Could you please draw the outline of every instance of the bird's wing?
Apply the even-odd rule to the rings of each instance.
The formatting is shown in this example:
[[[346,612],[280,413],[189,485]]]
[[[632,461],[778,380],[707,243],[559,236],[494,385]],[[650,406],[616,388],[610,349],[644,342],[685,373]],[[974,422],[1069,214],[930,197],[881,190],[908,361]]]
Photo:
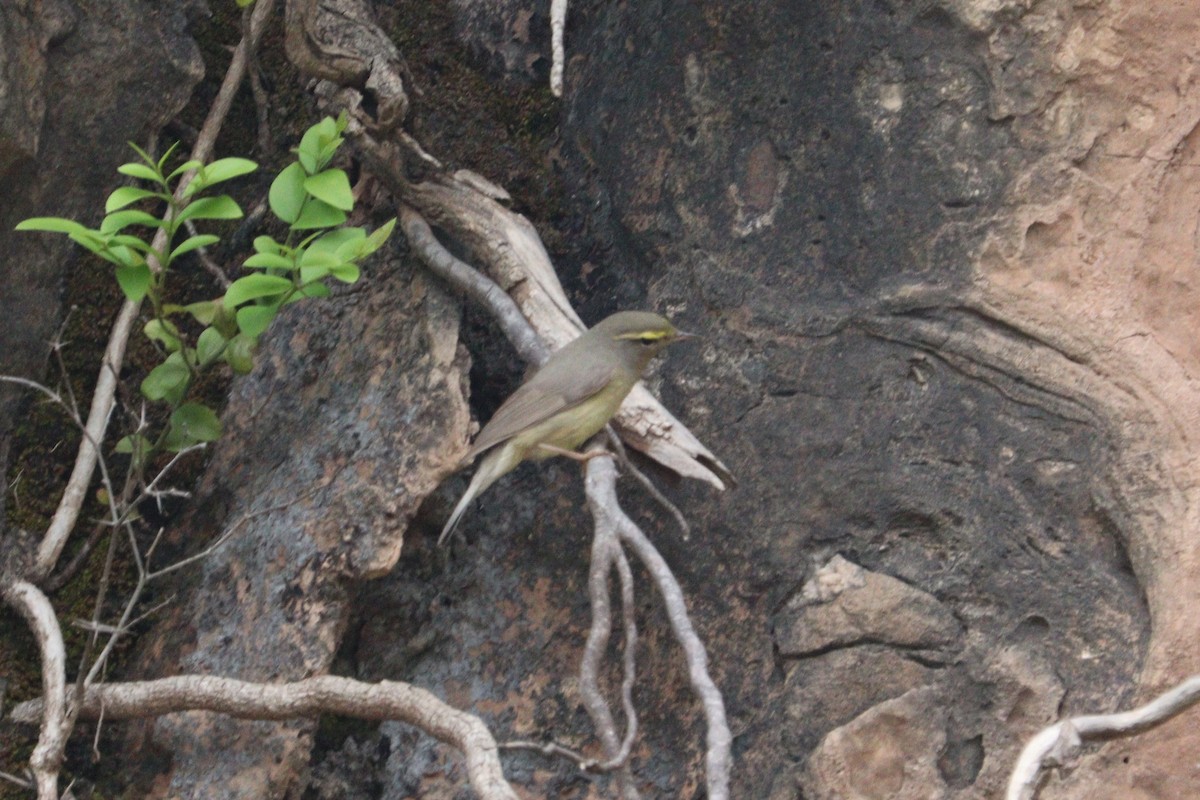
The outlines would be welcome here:
[[[561,382],[553,380],[554,376],[544,369],[515,391],[501,406],[481,431],[464,460],[469,461],[484,451],[514,436],[524,429],[545,421],[555,414],[578,405],[604,388],[612,377],[615,368],[599,369],[588,380],[578,382],[565,391],[560,388],[549,388],[552,384]]]

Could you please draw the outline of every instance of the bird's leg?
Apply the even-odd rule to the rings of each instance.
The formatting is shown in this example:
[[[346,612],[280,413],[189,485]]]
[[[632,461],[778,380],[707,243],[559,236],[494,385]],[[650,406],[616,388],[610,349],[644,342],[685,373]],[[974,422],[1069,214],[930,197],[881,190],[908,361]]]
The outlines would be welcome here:
[[[582,453],[562,448],[546,443],[540,443],[538,447],[555,455],[561,455],[581,463],[585,463],[596,457],[615,457],[612,452],[603,448],[594,448]]]

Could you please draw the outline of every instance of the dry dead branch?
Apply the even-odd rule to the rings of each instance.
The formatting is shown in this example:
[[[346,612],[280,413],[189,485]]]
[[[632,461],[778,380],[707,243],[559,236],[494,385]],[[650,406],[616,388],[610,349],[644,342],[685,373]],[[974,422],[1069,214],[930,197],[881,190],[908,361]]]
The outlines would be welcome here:
[[[39,800],[58,800],[58,776],[71,726],[66,707],[65,649],[57,617],[47,597],[33,584],[23,581],[15,581],[0,591],[5,602],[24,617],[34,635],[39,648],[44,702],[39,703],[38,710],[25,721],[32,722],[41,719],[38,742],[30,759],[30,766],[36,782]]]
[[[563,93],[563,80],[565,56],[564,38],[566,17],[568,6],[568,0],[551,0],[550,13],[550,20],[552,35],[552,63],[550,75],[550,85],[552,93],[557,97],[561,97]]]
[[[1026,744],[1012,771],[1006,793],[1006,800],[1034,800],[1043,771],[1049,768],[1068,765],[1078,757],[1084,742],[1136,735],[1161,724],[1186,710],[1200,700],[1200,674],[1190,678],[1146,704],[1130,711],[1110,714],[1080,716],[1061,721],[1041,731]]]
[[[401,682],[366,683],[338,676],[321,676],[286,684],[261,684],[214,676],[191,675],[140,682],[92,685],[84,694],[78,711],[80,718],[118,720],[150,717],[184,711],[210,711],[253,720],[284,720],[330,713],[372,720],[399,720],[413,725],[464,753],[469,782],[484,800],[517,800],[517,795],[504,778],[494,737],[478,717],[451,707],[426,690]],[[19,704],[11,714],[16,722],[32,722],[45,713],[45,705],[41,699]]]

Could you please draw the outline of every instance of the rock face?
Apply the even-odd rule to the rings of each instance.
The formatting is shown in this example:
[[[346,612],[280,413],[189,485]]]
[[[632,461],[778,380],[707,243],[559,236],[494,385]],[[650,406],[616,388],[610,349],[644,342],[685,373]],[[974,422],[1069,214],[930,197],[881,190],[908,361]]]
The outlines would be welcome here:
[[[176,606],[149,636],[137,669],[146,676],[186,672],[267,681],[295,680],[329,672],[345,631],[357,583],[390,571],[400,555],[408,526],[420,503],[460,459],[469,419],[461,385],[467,362],[457,345],[458,311],[443,290],[399,257],[374,260],[364,281],[303,314],[283,315],[264,343],[263,361],[237,385],[224,417],[226,446],[215,456],[198,491],[196,508],[172,536],[178,546],[228,533],[228,543],[202,561],[184,591],[189,600]],[[196,798],[286,796],[302,787],[315,724],[309,720],[285,724],[244,722],[207,714],[166,716],[142,730],[136,749],[143,757],[157,749],[170,753],[173,762],[154,790],[162,796]]]
[[[896,698],[917,696],[941,710],[913,736],[930,797],[995,795],[1024,737],[1059,715],[1120,708],[1197,669],[1186,623],[1198,566],[1186,539],[1197,514],[1194,468],[1196,222],[1200,200],[1190,189],[1200,98],[1189,55],[1198,25],[1186,12],[1122,4],[967,3],[572,3],[569,22],[564,164],[593,238],[563,268],[589,319],[640,295],[707,339],[664,363],[653,386],[744,480],[738,490],[719,497],[689,485],[675,491],[699,531],[686,546],[661,522],[658,540],[686,581],[738,732],[737,797],[833,796],[862,783],[845,740],[874,736]],[[1072,797],[1189,796],[1200,791],[1180,759],[1192,736],[1183,722],[1131,744],[1111,745],[1062,789]],[[667,764],[689,721],[675,718],[673,735],[644,720],[647,743],[636,769],[652,796],[687,796],[697,768]],[[798,599],[836,553],[904,591],[849,589],[825,605]],[[499,22],[478,26],[480,53],[499,52],[495,31],[513,29],[514,4],[500,4]],[[532,573],[561,548],[535,523]],[[523,530],[521,512],[489,511],[489,529]],[[648,684],[680,710],[675,683]]]
[[[1200,407],[1196,298],[1200,88],[1193,58],[1200,22],[1188,5],[947,0],[917,3],[690,0],[620,3],[580,0],[569,7],[567,87],[555,157],[568,207],[540,223],[560,241],[559,268],[586,321],[632,304],[657,308],[706,338],[670,354],[648,383],[737,474],[742,485],[721,495],[691,483],[667,487],[694,526],[685,542],[659,507],[627,491],[631,514],[650,531],[682,582],[736,734],[733,798],[997,797],[1023,741],[1059,716],[1122,709],[1200,668],[1191,618],[1199,593],[1196,409]],[[289,318],[269,341],[269,362],[239,387],[227,415],[236,444],[214,464],[186,533],[264,515],[196,576],[194,597],[143,663],[148,673],[167,663],[264,679],[335,670],[367,679],[409,679],[484,717],[501,738],[552,739],[595,753],[574,677],[587,624],[587,529],[575,466],[558,462],[520,470],[483,497],[448,556],[431,546],[461,479],[416,508],[450,466],[466,430],[452,302],[398,267],[310,319]],[[310,724],[259,726],[207,723],[241,742],[238,759],[192,747],[185,724],[161,722],[145,739],[178,755],[166,795],[197,796],[218,783],[236,797],[301,791],[312,738],[319,739],[309,796],[338,797],[351,785],[385,798],[454,796],[464,783],[456,755],[398,724],[315,738]],[[639,574],[639,738],[631,763],[643,798],[702,797],[702,721],[659,604]],[[1200,797],[1200,777],[1191,768],[1200,730],[1186,718],[1132,741],[1108,744],[1045,790],[1047,798]],[[515,2],[457,2],[458,34],[498,80],[536,76],[539,18]],[[602,797],[609,781],[537,754],[506,755],[508,776],[533,797]]]

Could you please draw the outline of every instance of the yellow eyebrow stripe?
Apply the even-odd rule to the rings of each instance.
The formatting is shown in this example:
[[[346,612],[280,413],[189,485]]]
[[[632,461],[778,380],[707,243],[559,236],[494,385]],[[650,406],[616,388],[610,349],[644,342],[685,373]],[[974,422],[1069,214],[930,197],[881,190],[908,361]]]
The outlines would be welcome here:
[[[613,338],[620,340],[646,339],[655,340],[662,339],[668,336],[669,332],[661,330],[649,330],[651,331],[635,332],[621,334]]]

